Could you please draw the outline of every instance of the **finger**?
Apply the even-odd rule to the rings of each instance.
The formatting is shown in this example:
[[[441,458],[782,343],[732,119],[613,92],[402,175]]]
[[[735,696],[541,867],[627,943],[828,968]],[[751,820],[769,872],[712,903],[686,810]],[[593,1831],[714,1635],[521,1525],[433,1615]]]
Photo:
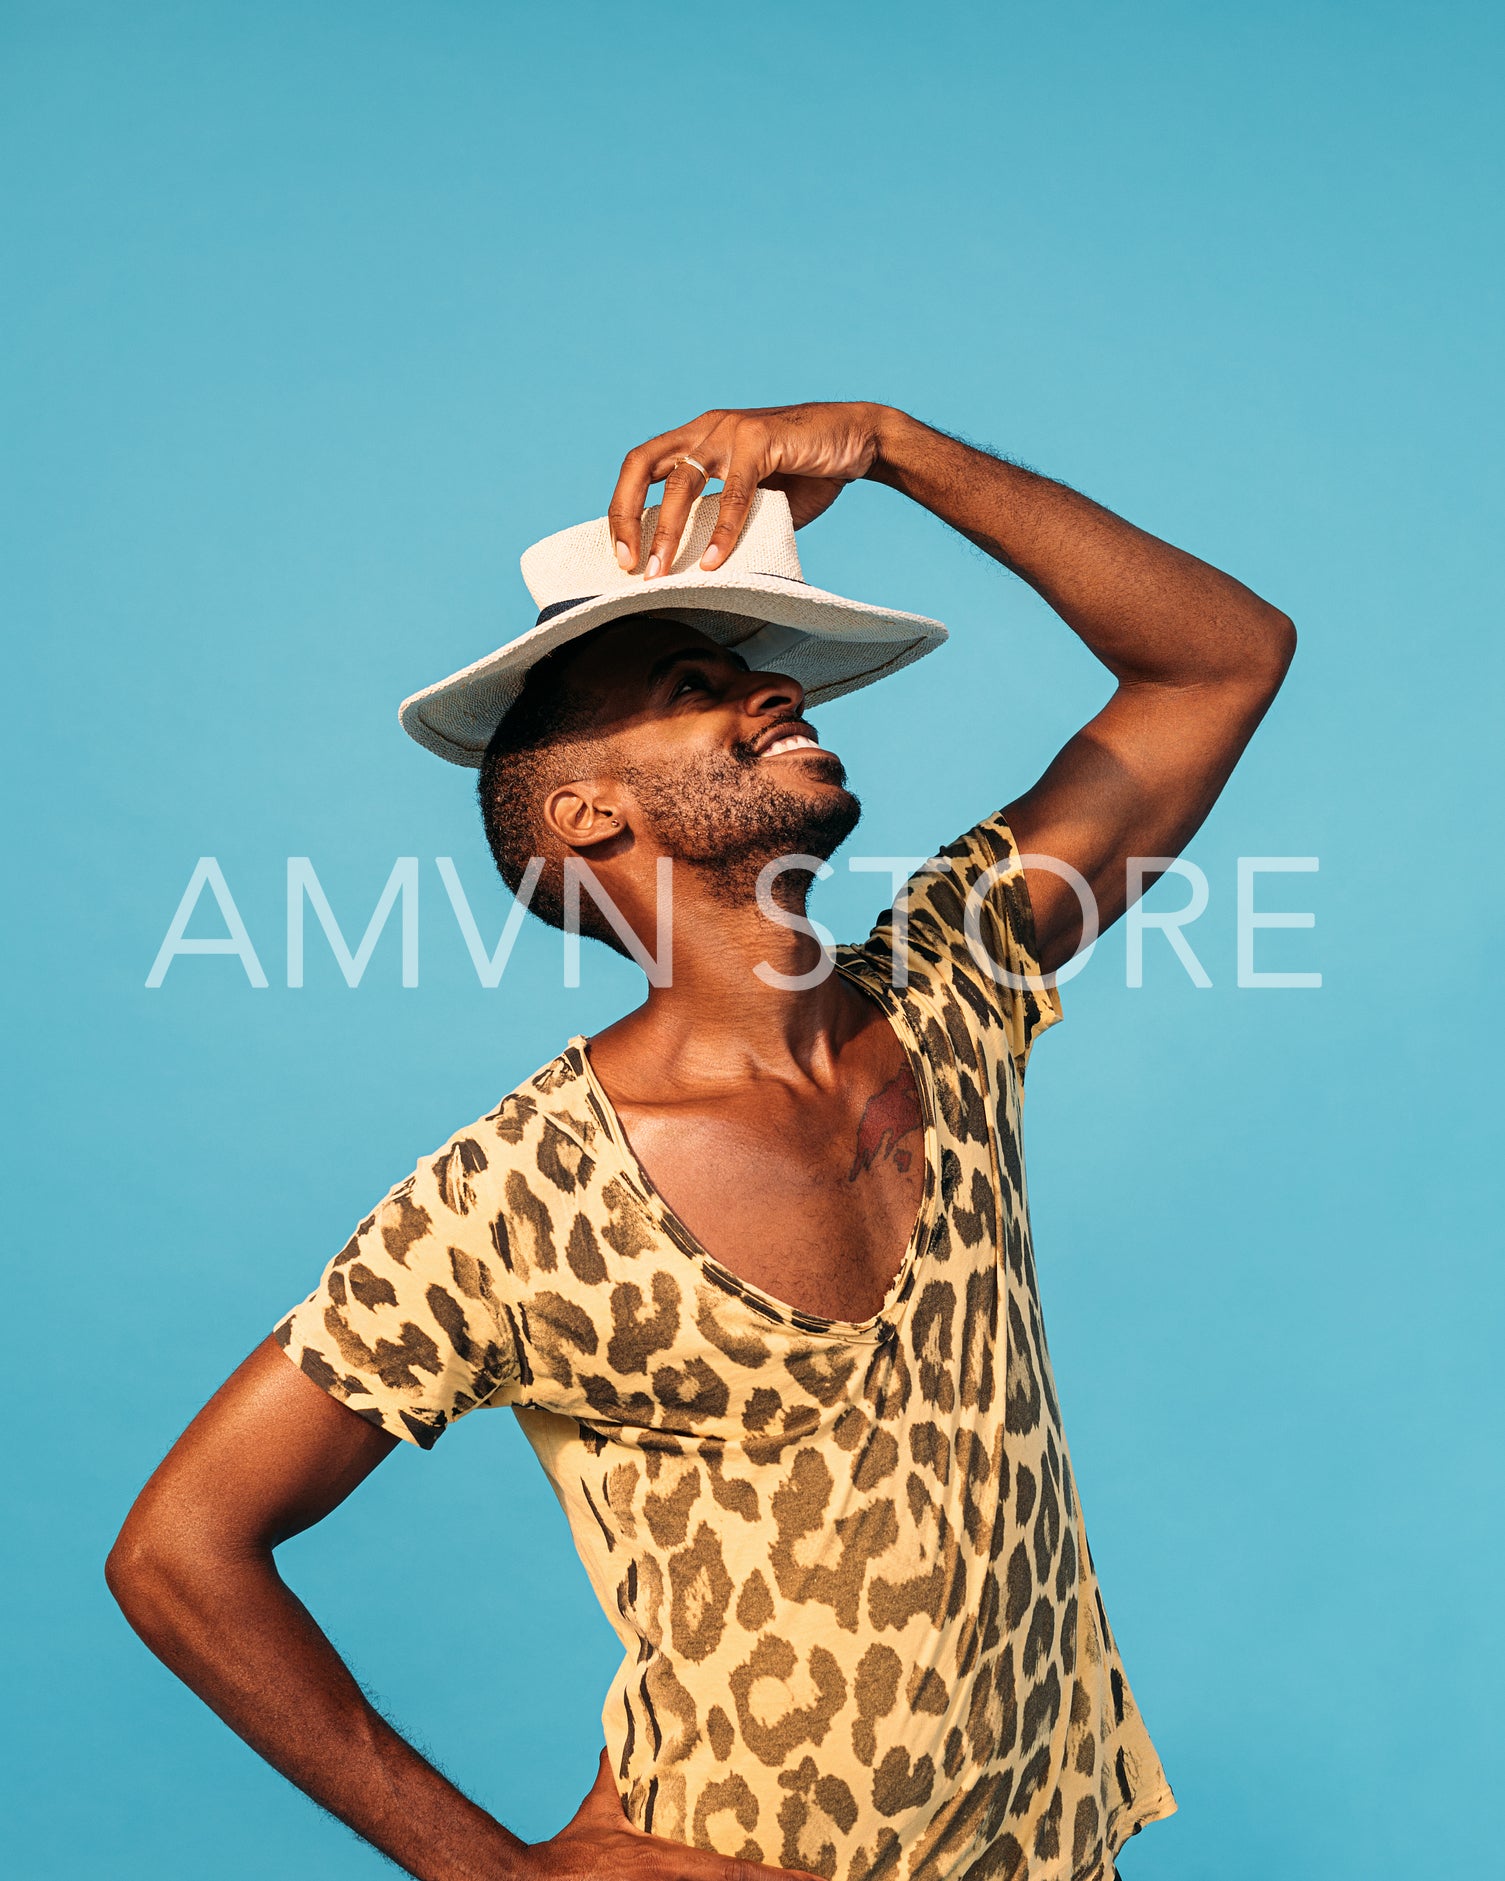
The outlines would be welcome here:
[[[654,1844],[665,1853],[665,1881],[726,1881],[821,1881],[821,1878],[803,1871],[784,1869],[719,1854],[707,1849],[692,1848],[652,1834],[642,1838],[650,1845]]]
[[[670,571],[679,547],[693,502],[706,488],[708,479],[703,470],[681,459],[668,472],[664,481],[664,493],[645,571],[645,580]],[[707,459],[700,458],[700,463],[708,469]]]
[[[707,1849],[695,1848],[639,1830],[629,1823],[625,1825],[645,1848],[650,1860],[642,1868],[645,1873],[662,1881],[822,1881],[821,1877],[802,1871],[782,1869],[719,1854]]]
[[[820,1881],[819,1877],[800,1871],[780,1869],[732,1857],[701,1853],[702,1866],[683,1865],[686,1881]]]
[[[630,451],[623,461],[608,509],[608,519],[617,561],[625,571],[635,568],[641,558],[641,518],[649,488],[660,473],[658,466],[663,456],[664,439],[654,439]]]
[[[709,570],[719,566],[731,552],[739,538],[762,475],[768,469],[762,432],[743,429],[738,432],[732,457],[724,472],[717,524],[699,564],[702,569]]]
[[[628,571],[637,567],[642,557],[641,517],[650,486],[664,476],[686,451],[710,463],[693,441],[705,437],[723,419],[721,412],[707,412],[692,422],[674,428],[637,446],[624,458],[608,509],[614,549],[619,564]]]
[[[793,526],[798,531],[820,516],[835,502],[847,485],[842,480],[787,473],[775,473],[764,477],[761,487],[784,491],[789,501]]]

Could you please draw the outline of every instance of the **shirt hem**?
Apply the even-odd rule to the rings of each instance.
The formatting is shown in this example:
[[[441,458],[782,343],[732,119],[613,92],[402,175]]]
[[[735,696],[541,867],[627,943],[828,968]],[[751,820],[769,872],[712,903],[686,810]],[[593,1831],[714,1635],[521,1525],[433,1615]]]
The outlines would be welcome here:
[[[1132,1809],[1110,1823],[1103,1841],[1111,1864],[1103,1881],[1111,1881],[1117,1856],[1134,1835],[1150,1824],[1168,1819],[1178,1811],[1179,1805],[1168,1784],[1163,1784],[1152,1797],[1141,1800],[1136,1798]],[[1072,1881],[1087,1881],[1094,1871],[1089,1868],[1072,1875]]]

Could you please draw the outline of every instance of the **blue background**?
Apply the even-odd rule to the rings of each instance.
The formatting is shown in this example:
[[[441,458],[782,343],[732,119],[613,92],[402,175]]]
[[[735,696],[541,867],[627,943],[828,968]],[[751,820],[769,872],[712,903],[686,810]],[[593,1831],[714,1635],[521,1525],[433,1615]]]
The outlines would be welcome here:
[[[467,778],[399,736],[397,699],[513,634],[530,616],[515,557],[534,538],[603,509],[623,450],[708,405],[874,396],[1023,457],[1238,574],[1294,615],[1303,640],[1288,686],[1193,851],[1212,889],[1191,938],[1215,985],[1196,991],[1160,937],[1147,937],[1145,987],[1126,989],[1122,930],[1106,938],[1032,1065],[1028,1150],[1047,1319],[1095,1554],[1129,1671],[1182,1807],[1125,1852],[1128,1881],[1477,1874],[1497,1863],[1500,1260],[1488,1171],[1497,1138],[1500,564],[1484,533],[1500,511],[1499,10],[1478,5],[669,6],[8,4],[1,14],[8,684],[9,1283],[8,1852],[24,1877],[375,1876],[381,1862],[269,1772],[146,1654],[106,1597],[102,1558],[139,1484],[185,1422],[417,1155],[637,995],[632,971],[593,948],[578,992],[562,990],[557,935],[527,933],[498,991],[479,988],[433,863],[452,854],[490,944],[508,903],[490,876]],[[614,1650],[543,1481],[508,1417],[475,1416],[428,1457],[402,1450],[321,1530],[284,1549],[284,1570],[394,1716],[521,1834],[550,1833],[589,1784]],[[867,802],[854,850],[924,854],[1023,787],[1105,693],[1095,664],[1025,589],[891,492],[861,487],[802,539],[807,571],[827,586],[944,617],[953,643],[917,670],[818,715]],[[401,989],[395,921],[354,992],[311,927],[307,987],[287,988],[283,901],[287,855],[310,854],[348,935],[358,936],[397,855],[422,858],[421,985]],[[179,959],[158,992],[143,983],[196,859],[218,857],[272,983],[255,992],[235,959]],[[1263,880],[1262,905],[1316,912],[1313,931],[1259,936],[1259,965],[1324,973],[1320,991],[1241,991],[1234,982],[1238,854],[1319,855],[1320,874]],[[876,912],[876,881],[837,872],[819,906],[849,932]],[[192,932],[223,932],[207,896]]]

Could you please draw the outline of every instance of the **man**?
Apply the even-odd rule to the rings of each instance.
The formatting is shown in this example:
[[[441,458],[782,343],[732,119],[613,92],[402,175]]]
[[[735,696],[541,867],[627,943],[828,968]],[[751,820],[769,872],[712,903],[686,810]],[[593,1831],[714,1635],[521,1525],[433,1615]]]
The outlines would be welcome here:
[[[706,415],[629,453],[604,524],[566,532],[524,558],[542,612],[533,632],[405,705],[404,724],[437,752],[481,767],[482,811],[503,876],[548,920],[579,921],[650,968],[646,1003],[590,1041],[582,1039],[416,1168],[361,1225],[312,1293],[213,1397],[143,1491],[110,1557],[109,1584],[144,1640],[247,1741],[305,1791],[423,1881],[631,1872],[654,1881],[749,1881],[779,1867],[827,1876],[1107,1881],[1126,1836],[1176,1807],[1125,1680],[1092,1569],[1040,1321],[1019,1144],[1023,1077],[1035,1035],[1060,1016],[1052,981],[1090,924],[1123,912],[1128,857],[1171,858],[1199,826],[1281,681],[1295,645],[1290,621],[1236,582],[1063,488],[878,405],[820,404]],[[588,1573],[628,1652],[603,1712],[607,1741],[596,1786],[559,1836],[526,1847],[437,1773],[376,1713],[273,1564],[276,1544],[327,1515],[402,1439],[429,1446],[452,1419],[484,1404],[514,1406],[563,1502]],[[803,584],[791,534],[863,476],[914,498],[1036,588],[1118,681],[1112,698],[1030,789],[916,872],[865,944],[824,953],[802,915],[804,884],[855,825],[859,807],[802,708],[921,656],[942,636],[937,624],[845,601]],[[896,761],[935,765],[946,730],[899,721]],[[642,503],[660,479],[665,497],[645,540]]]

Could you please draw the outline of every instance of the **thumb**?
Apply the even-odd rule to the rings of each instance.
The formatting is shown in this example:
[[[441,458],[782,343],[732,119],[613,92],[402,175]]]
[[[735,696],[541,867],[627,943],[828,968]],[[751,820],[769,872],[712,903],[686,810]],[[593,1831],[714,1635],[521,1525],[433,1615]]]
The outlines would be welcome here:
[[[793,525],[796,530],[802,529],[822,514],[835,502],[847,485],[842,480],[787,473],[777,473],[764,479],[764,487],[780,490],[788,497]]]
[[[626,1826],[626,1819],[616,1781],[607,1750],[603,1748],[600,1754],[595,1778],[576,1815],[608,1816],[617,1826]]]

